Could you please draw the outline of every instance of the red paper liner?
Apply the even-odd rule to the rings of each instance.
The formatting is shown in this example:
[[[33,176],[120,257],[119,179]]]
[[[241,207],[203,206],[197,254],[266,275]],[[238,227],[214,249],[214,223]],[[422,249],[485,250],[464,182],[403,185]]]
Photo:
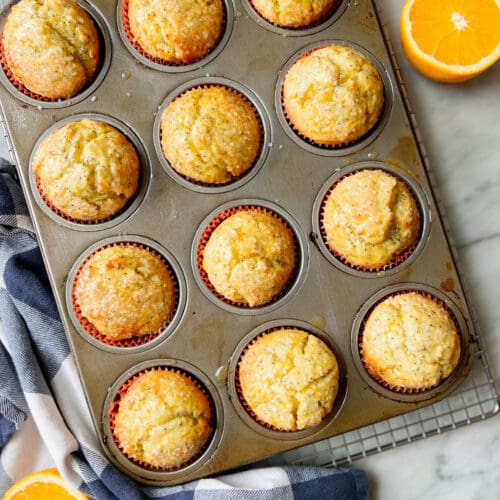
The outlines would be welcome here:
[[[244,397],[239,377],[241,360],[250,347],[256,343],[260,339],[269,334],[280,330],[293,329],[300,330],[312,335],[317,336],[311,332],[301,327],[290,325],[283,325],[267,329],[260,333],[249,342],[242,351],[239,356],[235,369],[234,381],[237,395],[240,402],[243,408],[252,419],[261,426],[273,431],[285,433],[294,433],[313,428],[313,426],[298,430],[294,430],[282,429],[260,419],[256,413],[253,410]],[[328,414],[324,416],[322,420],[328,417],[333,409],[333,405],[331,410]],[[335,357],[335,354],[325,342],[325,344]]]
[[[261,14],[255,6],[252,0],[248,0],[251,6],[258,16],[268,23],[278,28],[287,30],[296,31],[301,31],[311,29],[316,27],[326,22],[329,18],[333,16],[340,6],[343,0],[335,0],[329,10],[322,16],[317,20],[304,26],[294,27],[283,25],[273,22]]]
[[[174,102],[192,90],[199,89],[206,89],[214,87],[221,87],[226,89],[244,99],[247,104],[251,107],[257,119],[260,130],[260,141],[258,150],[254,160],[250,166],[245,171],[239,175],[226,182],[218,183],[207,183],[193,179],[188,176],[181,173],[175,169],[163,151],[163,146],[161,149],[164,157],[174,171],[185,180],[193,184],[204,187],[219,187],[226,186],[235,182],[249,174],[258,162],[262,154],[263,149],[264,129],[261,116],[257,109],[244,93],[237,90],[227,85],[219,84],[204,84],[202,85],[197,85],[182,92],[173,99],[165,109],[164,111]],[[162,128],[160,124],[159,132],[160,146],[162,143]]]
[[[147,59],[157,64],[175,67],[180,67],[197,63],[207,57],[210,53],[214,51],[221,41],[226,30],[227,24],[227,16],[225,4],[226,3],[222,2],[223,10],[223,21],[220,35],[215,44],[205,53],[200,57],[182,63],[178,62],[172,62],[159,57],[154,56],[145,51],[136,40],[133,35],[130,28],[130,24],[128,16],[129,4],[129,0],[122,0],[120,15],[124,34],[136,52]]]
[[[416,293],[430,299],[444,309],[450,316],[456,328],[457,334],[460,338],[462,335],[461,328],[455,315],[451,309],[439,298],[431,294],[418,289],[409,289],[388,294],[376,302],[364,316],[358,335],[358,346],[360,358],[363,366],[372,379],[376,381],[380,385],[389,390],[396,393],[409,394],[415,394],[424,393],[437,387],[451,376],[451,374],[447,377],[441,380],[436,384],[430,386],[413,388],[409,388],[402,386],[395,386],[389,383],[375,373],[365,362],[363,358],[363,349],[362,344],[363,332],[367,319],[376,307],[390,297],[400,295],[411,293]]]
[[[417,235],[412,244],[402,252],[393,256],[391,261],[381,266],[373,267],[364,266],[350,263],[347,258],[330,247],[328,243],[324,223],[324,214],[326,202],[328,198],[336,186],[343,180],[348,177],[356,174],[365,170],[373,170],[371,169],[361,169],[349,173],[341,177],[332,185],[324,196],[319,209],[319,222],[320,234],[323,242],[330,253],[332,255],[343,264],[355,270],[371,273],[376,273],[389,270],[401,264],[411,256],[418,245],[422,237],[423,227],[422,222],[423,216],[421,207],[409,185],[403,180],[389,173],[399,181],[403,182],[408,189],[410,194],[415,202],[418,211],[419,221],[419,226]]]
[[[121,453],[131,462],[147,470],[157,472],[171,472],[179,470],[188,466],[196,461],[203,455],[210,445],[216,428],[216,415],[214,402],[212,397],[206,387],[194,376],[190,373],[182,369],[171,367],[151,367],[143,370],[137,373],[130,378],[118,389],[111,405],[109,417],[111,433],[114,441]],[[129,388],[145,374],[155,371],[170,371],[179,374],[192,381],[208,399],[211,412],[211,423],[212,431],[210,436],[200,451],[189,460],[176,467],[168,468],[157,467],[136,459],[128,455],[126,451],[121,445],[119,440],[115,433],[115,421],[119,408],[121,398],[125,395]]]
[[[230,208],[223,211],[215,216],[206,227],[200,238],[196,252],[196,259],[198,272],[204,284],[208,290],[220,300],[227,304],[241,308],[248,309],[254,309],[272,304],[281,299],[290,289],[297,278],[299,265],[298,260],[299,255],[297,238],[293,230],[290,226],[280,215],[269,209],[260,206],[252,205],[245,205]],[[224,296],[217,291],[210,281],[206,272],[203,267],[203,252],[214,230],[225,220],[231,216],[242,211],[259,211],[265,214],[273,216],[277,220],[284,224],[292,233],[294,240],[294,257],[295,265],[287,284],[283,288],[273,299],[266,303],[253,307],[243,302],[234,302]]]
[[[94,338],[100,342],[106,345],[123,348],[135,347],[146,344],[160,335],[168,326],[172,320],[178,308],[179,296],[179,287],[177,278],[165,257],[155,250],[143,244],[132,242],[115,242],[103,246],[93,252],[84,260],[75,274],[72,292],[72,306],[78,321],[85,331]],[[156,333],[140,336],[134,336],[126,339],[114,340],[100,333],[95,327],[82,313],[81,308],[77,301],[74,291],[80,274],[82,269],[89,260],[99,252],[112,246],[129,247],[133,247],[148,251],[153,255],[159,258],[165,266],[172,280],[174,287],[174,298],[172,308],[168,317],[161,328]]]
[[[376,68],[384,88],[384,103],[379,116],[376,121],[368,131],[359,138],[335,144],[327,144],[315,141],[300,132],[293,123],[287,112],[284,100],[284,84],[286,77],[283,79],[280,90],[280,100],[284,118],[291,129],[300,139],[312,146],[327,150],[340,150],[344,148],[354,146],[360,143],[376,129],[384,113],[384,107],[388,104],[386,103],[387,97],[384,82],[377,68]],[[294,62],[292,66],[300,59],[307,56],[320,49],[336,45],[331,43],[325,43],[314,47],[300,55]]]

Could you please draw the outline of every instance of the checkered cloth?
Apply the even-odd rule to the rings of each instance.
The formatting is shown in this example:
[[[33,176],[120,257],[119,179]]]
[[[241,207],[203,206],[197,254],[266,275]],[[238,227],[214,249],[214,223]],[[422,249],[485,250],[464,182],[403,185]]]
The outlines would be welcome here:
[[[196,481],[180,486],[161,488],[140,485],[116,470],[105,458],[95,435],[72,355],[55,305],[32,226],[13,167],[0,158],[0,318],[3,329],[0,346],[0,494],[27,473],[55,465],[65,478],[92,498],[128,500],[146,498],[181,500],[201,499],[240,500],[291,499],[311,499],[360,500],[368,498],[368,481],[364,471],[290,466],[257,469]]]

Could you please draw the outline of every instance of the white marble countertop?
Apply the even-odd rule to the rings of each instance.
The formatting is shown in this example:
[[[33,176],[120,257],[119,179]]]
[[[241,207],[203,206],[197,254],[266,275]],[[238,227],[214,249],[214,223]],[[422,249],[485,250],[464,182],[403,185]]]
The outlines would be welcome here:
[[[398,31],[399,14],[404,0],[378,0],[378,4],[383,6],[383,18],[387,23],[434,174],[453,238],[456,244],[472,301],[475,307],[493,371],[496,377],[500,376],[500,250],[500,120],[500,63],[476,79],[457,85],[438,84],[424,78],[409,65],[401,54]],[[487,420],[355,462],[354,466],[364,469],[370,475],[373,499],[410,500],[418,499],[491,500],[500,498],[500,415]],[[7,156],[6,145],[0,136],[0,156]]]

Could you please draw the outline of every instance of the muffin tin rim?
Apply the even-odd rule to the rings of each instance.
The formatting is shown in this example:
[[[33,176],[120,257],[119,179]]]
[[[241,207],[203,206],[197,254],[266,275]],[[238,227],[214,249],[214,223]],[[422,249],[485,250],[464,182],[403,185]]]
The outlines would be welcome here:
[[[100,423],[105,452],[111,455],[125,471],[140,480],[145,479],[152,481],[158,481],[167,480],[172,481],[190,474],[204,466],[214,458],[224,433],[224,412],[221,398],[215,384],[211,381],[210,377],[197,367],[186,361],[176,358],[155,358],[135,364],[121,374],[108,389],[106,396],[102,405],[102,414]],[[150,368],[172,368],[181,370],[197,379],[207,391],[212,400],[215,412],[214,419],[214,426],[209,445],[195,461],[184,467],[170,471],[154,471],[143,468],[129,460],[119,449],[115,442],[111,431],[110,420],[110,410],[115,396],[122,385],[135,375]]]
[[[106,352],[121,355],[130,355],[154,348],[174,335],[184,318],[188,305],[188,286],[182,266],[177,259],[166,247],[155,241],[143,236],[130,234],[105,238],[98,241],[89,246],[77,257],[68,273],[65,284],[65,293],[66,309],[75,329],[81,337],[95,347]],[[105,246],[118,243],[138,243],[155,250],[166,260],[177,280],[178,292],[177,306],[171,320],[166,327],[162,329],[156,337],[141,345],[130,347],[121,347],[105,344],[94,337],[86,331],[80,323],[72,306],[73,286],[77,272],[88,257]]]
[[[327,332],[303,320],[288,318],[267,321],[254,328],[243,336],[233,350],[228,362],[228,374],[226,382],[227,393],[236,412],[241,420],[253,431],[265,437],[283,441],[294,441],[309,437],[329,426],[335,421],[340,414],[346,402],[349,388],[349,377],[346,363],[341,350]],[[246,347],[255,339],[269,330],[280,327],[285,328],[290,327],[302,330],[322,340],[333,353],[337,361],[339,372],[339,378],[338,391],[331,410],[320,423],[312,427],[296,431],[280,431],[267,428],[253,419],[243,407],[235,386],[237,364]]]
[[[400,403],[415,403],[433,399],[444,393],[451,391],[461,382],[466,374],[465,369],[471,360],[471,345],[473,344],[468,325],[460,309],[452,299],[441,291],[427,284],[416,282],[403,282],[381,288],[364,301],[354,317],[351,329],[351,351],[353,362],[364,383],[374,392],[384,397]],[[378,302],[396,293],[405,291],[409,292],[413,291],[425,293],[437,298],[452,312],[459,327],[460,345],[461,349],[459,361],[449,376],[443,380],[436,386],[420,392],[406,393],[393,391],[385,387],[372,378],[362,363],[359,348],[359,338],[365,317]]]
[[[171,90],[161,103],[156,112],[153,127],[153,142],[157,158],[164,171],[178,184],[191,191],[199,193],[212,194],[218,194],[236,190],[252,180],[265,165],[268,159],[272,143],[272,127],[269,112],[261,99],[255,92],[245,85],[226,77],[205,76],[192,79]],[[184,177],[175,170],[165,156],[162,149],[160,138],[162,116],[167,106],[187,91],[205,86],[220,86],[234,90],[244,96],[257,110],[263,133],[261,150],[254,163],[245,173],[234,181],[219,185],[207,186],[199,184]]]
[[[368,146],[381,134],[388,124],[392,112],[394,97],[393,83],[386,67],[371,51],[356,43],[345,39],[328,38],[307,44],[291,54],[278,71],[274,94],[274,100],[277,119],[286,135],[300,148],[312,154],[329,157],[341,157],[350,155]],[[376,123],[359,139],[343,146],[333,148],[323,147],[300,136],[292,127],[287,119],[283,108],[282,95],[282,89],[285,78],[289,70],[301,57],[314,50],[324,48],[333,45],[338,45],[350,47],[368,58],[374,65],[383,83],[384,95],[384,102],[382,111]]]
[[[96,7],[91,0],[75,0],[89,15],[94,23],[99,36],[100,46],[100,57],[104,54],[104,58],[100,61],[98,69],[92,82],[80,92],[74,96],[67,99],[61,99],[54,101],[45,101],[32,98],[17,89],[7,76],[0,64],[0,83],[18,100],[39,110],[44,109],[62,109],[80,103],[89,97],[102,85],[111,66],[113,48],[110,24],[99,8]],[[13,5],[17,4],[20,0],[13,0],[0,10],[0,36],[3,36],[3,30],[6,19]]]
[[[73,230],[84,232],[94,232],[109,229],[125,221],[134,215],[140,208],[149,194],[152,182],[153,172],[149,153],[142,139],[133,127],[114,117],[101,113],[89,112],[87,113],[79,113],[68,116],[54,123],[39,136],[31,151],[28,166],[28,174],[31,191],[34,198],[42,212],[58,224]],[[84,120],[88,119],[105,123],[111,126],[124,135],[137,153],[140,164],[140,171],[138,187],[133,197],[118,214],[102,222],[78,222],[66,219],[55,212],[45,203],[36,185],[36,178],[32,166],[35,154],[41,143],[55,131],[70,123]]]
[[[428,197],[424,190],[417,181],[405,172],[384,162],[376,160],[367,160],[354,163],[338,169],[323,183],[315,198],[312,209],[312,226],[315,245],[326,260],[338,269],[355,277],[373,279],[394,275],[411,265],[418,259],[423,252],[429,240],[432,221],[432,214]],[[405,260],[391,268],[379,271],[361,270],[356,269],[343,262],[332,254],[321,234],[320,221],[320,214],[324,199],[332,185],[351,173],[365,170],[381,170],[387,172],[406,184],[414,196],[418,206],[421,218],[421,227],[419,240],[413,251]]]
[[[204,296],[210,300],[213,304],[227,312],[245,316],[255,316],[272,312],[292,300],[304,282],[306,277],[310,258],[307,239],[299,223],[289,211],[274,203],[260,198],[239,198],[220,205],[211,211],[200,223],[193,237],[191,249],[191,266],[194,279]],[[296,275],[290,287],[284,294],[276,300],[258,307],[252,307],[244,308],[229,304],[220,299],[209,290],[203,281],[198,271],[197,252],[201,238],[212,219],[225,210],[242,206],[254,206],[270,210],[283,218],[294,234],[298,250],[298,259]]]

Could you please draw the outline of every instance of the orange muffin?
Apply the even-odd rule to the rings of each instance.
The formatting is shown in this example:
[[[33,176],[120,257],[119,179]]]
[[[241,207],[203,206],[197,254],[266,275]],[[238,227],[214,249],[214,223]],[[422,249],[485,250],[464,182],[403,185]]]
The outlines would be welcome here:
[[[68,218],[77,221],[97,222],[109,219],[121,211],[137,192],[140,174],[140,163],[136,150],[123,134],[107,123],[89,119],[71,122],[54,131],[40,143],[35,152],[31,167],[35,177],[40,194],[50,208],[54,208]]]
[[[118,446],[127,457],[145,466],[160,469],[176,469],[196,459],[204,450],[214,430],[213,424],[214,416],[209,397],[195,381],[186,374],[167,368],[146,371],[133,378],[121,388],[118,407],[112,416],[113,428],[113,435]]]
[[[7,18],[2,35],[2,42],[6,62],[15,79],[31,92],[50,99],[67,99],[77,94],[92,81],[98,69],[100,48],[99,38],[95,25],[88,13],[75,0],[22,0],[13,6]]]
[[[305,429],[319,424],[331,411],[339,389],[339,368],[335,356],[326,344],[319,338],[303,330],[286,327],[264,334],[248,346],[241,356],[238,366],[239,373],[238,380],[241,390],[241,395],[258,422],[267,425],[277,430],[294,431]]]
[[[342,178],[329,193],[324,203],[322,222],[327,244],[331,250],[349,264],[367,269],[378,269],[397,260],[416,244],[420,229],[420,216],[416,202],[407,185],[396,177],[380,169],[365,169]]]
[[[307,139],[319,145],[330,146],[342,146],[361,138],[376,124],[382,112],[384,101],[384,90],[382,80],[374,64],[362,53],[348,46],[330,45],[315,49],[299,58],[289,69],[284,79],[282,87],[282,103],[285,114],[289,122],[296,131]]]
[[[186,64],[194,62],[202,58],[215,47],[221,37],[224,26],[224,8],[221,0],[178,0],[173,2],[166,0],[128,0],[128,19],[131,34],[136,42],[148,56],[173,64]]]
[[[261,133],[261,124],[252,105],[243,95],[224,86],[211,86],[191,89],[170,103],[163,113],[161,121],[161,142],[163,153],[173,169],[185,177],[194,181],[212,184],[225,184],[243,175],[254,163],[260,151]]]
[[[77,272],[73,288],[73,301],[79,312],[80,321],[87,320],[100,334],[113,341],[154,334],[161,330],[173,316],[176,301],[176,286],[167,266],[161,258],[150,250],[131,243],[126,243],[107,246],[98,250],[87,259]]]
[[[292,278],[296,263],[295,248],[295,240],[292,230],[282,221],[273,215],[258,208],[238,211],[221,222],[212,233],[203,251],[203,268],[207,274],[208,279],[218,293],[231,302],[245,304],[251,307],[263,305],[271,301],[284,290]]]

